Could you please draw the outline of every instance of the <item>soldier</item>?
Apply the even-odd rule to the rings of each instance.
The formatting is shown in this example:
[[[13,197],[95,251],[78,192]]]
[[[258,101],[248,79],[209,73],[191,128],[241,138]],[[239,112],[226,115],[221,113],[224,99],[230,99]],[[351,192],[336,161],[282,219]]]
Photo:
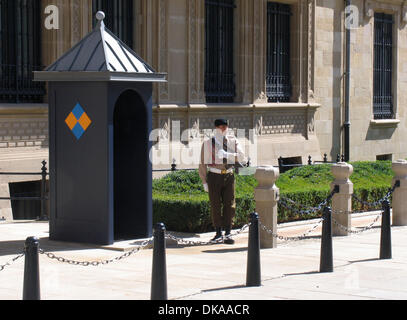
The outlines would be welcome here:
[[[212,222],[217,234],[211,241],[216,243],[223,239],[222,228],[224,229],[225,233],[224,243],[233,245],[234,241],[231,237],[232,220],[235,215],[236,204],[235,203],[235,185],[234,172],[233,168],[236,163],[244,162],[244,153],[238,141],[234,135],[228,135],[228,122],[224,119],[219,119],[215,121],[215,133],[213,137],[203,143],[201,151],[201,156],[199,168],[199,174],[205,190],[209,195]]]

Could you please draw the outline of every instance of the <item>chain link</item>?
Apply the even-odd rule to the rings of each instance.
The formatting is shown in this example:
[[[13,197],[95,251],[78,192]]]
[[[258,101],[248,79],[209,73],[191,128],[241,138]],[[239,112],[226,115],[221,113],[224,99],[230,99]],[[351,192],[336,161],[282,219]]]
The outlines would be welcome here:
[[[294,205],[303,206],[290,199],[286,198],[280,198],[279,204],[281,204],[284,208],[293,212],[299,215],[310,215],[314,213],[319,212],[322,208],[322,207],[325,203],[325,201],[322,203],[317,207],[310,207],[304,210],[299,209],[290,205],[289,203],[293,204]]]
[[[44,255],[50,259],[55,260],[62,263],[66,263],[71,265],[84,266],[95,266],[106,265],[113,262],[119,261],[128,257],[136,253],[153,243],[153,238],[145,240],[141,244],[141,245],[117,257],[105,260],[99,261],[79,261],[55,255],[55,254],[50,252],[46,252],[40,248],[39,251],[40,254]],[[175,237],[167,233],[166,238],[174,240],[179,244],[196,246],[199,245],[210,245],[224,242],[222,238],[217,241],[190,241]],[[23,252],[17,256],[10,261],[3,265],[0,265],[0,271],[2,271],[9,265],[25,255],[25,252]],[[237,231],[232,233],[229,237],[233,237],[245,231],[251,224],[247,224]]]
[[[299,236],[293,237],[287,237],[283,236],[273,233],[273,231],[269,229],[259,220],[259,226],[267,233],[273,237],[283,241],[297,241],[302,240],[308,236],[311,233],[321,224],[324,219],[320,219],[316,225],[314,227],[303,234]]]
[[[382,214],[381,212],[374,220],[370,225],[366,226],[359,230],[353,230],[341,224],[337,221],[334,219],[332,219],[333,224],[335,225],[342,230],[346,232],[348,232],[352,234],[358,234],[366,231],[372,229],[375,224],[377,223],[380,218]]]
[[[207,245],[218,244],[223,242],[223,240],[222,238],[215,241],[197,241],[187,240],[174,236],[170,234],[166,234],[166,238],[177,242],[178,245],[193,246],[198,246],[202,245],[203,246]]]
[[[248,229],[250,227],[251,223],[251,222],[243,226],[240,230],[236,231],[231,235],[232,237],[240,234],[246,231],[246,229]]]
[[[217,239],[219,240],[202,241],[186,240],[172,235],[167,233],[165,238],[176,241],[178,245],[191,246],[203,246],[210,245],[219,244],[223,243],[224,239],[223,238]],[[246,231],[246,229],[252,224],[250,223],[249,223],[245,225],[239,230],[233,232],[226,238],[231,238],[236,236]]]
[[[396,188],[400,186],[399,183],[399,181],[397,181],[393,187],[389,189],[388,193],[381,199],[374,202],[371,202],[365,201],[359,198],[354,194],[352,194],[352,196],[355,200],[364,205],[370,208],[375,208],[380,205],[385,201],[389,201],[389,200],[391,196],[394,192]]]
[[[90,266],[95,266],[106,265],[110,263],[124,259],[138,252],[146,247],[150,244],[152,243],[152,238],[146,240],[141,243],[141,245],[117,257],[110,259],[99,261],[78,261],[57,256],[54,254],[49,252],[45,252],[43,249],[39,249],[39,253],[44,255],[48,257],[50,259],[56,260],[59,262],[63,263],[67,263],[71,265]]]
[[[297,203],[293,200],[288,198],[280,197],[279,203],[285,208],[299,215],[310,215],[319,212],[325,207],[326,207],[328,203],[332,198],[337,191],[338,190],[333,190],[327,198],[321,203],[316,207],[305,207],[304,205]],[[291,206],[288,203],[299,206],[299,207],[303,207],[307,208],[305,210],[301,210]]]
[[[115,258],[99,261],[78,261],[61,257],[49,252],[46,252],[40,248],[39,253],[59,262],[66,263],[73,265],[88,266],[95,266],[104,265],[127,258],[143,249],[153,242],[153,238],[151,238],[146,240],[139,246]],[[309,207],[305,210],[300,210],[289,205],[288,203],[302,207],[306,207],[288,198],[281,197],[279,202],[283,207],[300,215],[307,215],[321,211],[329,202],[337,191],[338,190],[333,190],[325,200],[316,207]],[[295,241],[302,240],[311,233],[323,222],[323,217],[315,226],[300,236],[292,237],[286,237],[274,233],[259,221],[259,226],[268,234],[282,241]],[[175,241],[180,245],[194,246],[205,245],[210,245],[222,243],[224,239],[205,241],[198,241],[186,240],[166,233],[165,237]],[[352,196],[361,203],[370,207],[375,207],[389,199],[392,194],[399,185],[397,182],[389,191],[384,198],[372,203],[367,202],[360,199],[353,194]],[[363,232],[372,228],[375,223],[380,219],[381,212],[372,223],[360,230],[354,231],[340,224],[334,219],[332,219],[333,223],[340,228],[346,231],[354,234]],[[2,271],[8,266],[25,255],[25,251],[24,251],[5,264],[0,265],[0,271]],[[227,237],[230,238],[244,232],[250,227],[251,223],[248,223],[239,230],[234,232]],[[334,211],[335,214],[344,213],[348,214],[352,212],[342,211]]]
[[[10,261],[5,264],[1,265],[0,266],[0,271],[3,271],[5,268],[6,267],[11,265],[12,263],[26,255],[24,250],[23,252],[19,254]]]

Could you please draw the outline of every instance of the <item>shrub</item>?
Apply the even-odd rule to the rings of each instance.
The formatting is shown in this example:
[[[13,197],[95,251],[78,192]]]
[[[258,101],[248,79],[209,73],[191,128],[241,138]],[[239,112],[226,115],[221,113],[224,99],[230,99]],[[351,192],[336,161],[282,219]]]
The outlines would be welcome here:
[[[175,171],[162,178],[153,181],[153,204],[154,222],[164,222],[168,230],[186,232],[205,232],[213,230],[211,222],[208,196],[204,191],[197,171]],[[293,200],[298,204],[297,208],[302,209],[310,207],[316,207],[326,199],[330,192],[330,185],[334,178],[331,172],[331,165],[327,164],[299,167],[281,174],[276,184],[280,189],[280,196]],[[357,197],[365,201],[372,202],[382,198],[387,192],[390,186],[393,175],[390,161],[379,161],[375,162],[353,162],[354,172],[350,178],[354,185],[354,192]],[[249,213],[255,211],[255,204],[253,196],[257,182],[254,176],[236,176],[236,216],[234,220],[234,227],[240,227],[247,223]],[[315,218],[320,216],[321,212],[305,215],[299,215],[295,211],[289,210],[278,204],[278,223]],[[353,211],[363,211],[369,209],[352,198]]]

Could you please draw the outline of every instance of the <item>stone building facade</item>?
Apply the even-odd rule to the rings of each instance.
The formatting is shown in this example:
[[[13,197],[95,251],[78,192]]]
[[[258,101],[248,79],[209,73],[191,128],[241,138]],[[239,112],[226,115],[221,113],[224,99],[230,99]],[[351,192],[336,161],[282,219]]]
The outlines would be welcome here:
[[[252,130],[258,143],[257,164],[276,164],[279,157],[306,164],[309,154],[315,160],[321,160],[325,152],[331,160],[344,153],[345,90],[347,17],[345,13],[346,1],[339,0],[124,0],[115,0],[113,23],[118,32],[122,32],[135,51],[157,71],[168,73],[168,83],[155,85],[153,127],[159,129],[157,139],[172,152],[169,157],[180,163],[179,150],[195,142],[173,140],[173,127],[179,125],[181,132],[190,128],[193,137],[204,137],[205,130],[212,129],[214,119],[220,117],[229,118],[231,129]],[[352,0],[349,14],[353,16],[350,43],[350,160],[398,159],[407,157],[407,103],[407,92],[404,88],[407,82],[407,0]],[[92,30],[95,10],[106,8],[107,1],[85,0],[41,0],[41,21],[48,17],[44,10],[51,5],[58,7],[59,29],[48,29],[41,22],[41,63],[46,67]],[[43,144],[46,148],[47,95],[41,103],[27,103],[9,102],[0,104],[0,147],[6,148]],[[391,105],[382,103],[388,112],[382,117],[376,112],[378,95],[391,97]],[[379,35],[385,41],[392,40],[381,47],[376,39]],[[387,60],[380,64],[381,51],[387,53]],[[383,17],[392,21],[384,26],[379,23]],[[212,78],[214,65],[217,77]],[[124,19],[125,13],[130,14],[130,18]],[[253,139],[247,133],[246,140]],[[156,146],[152,154],[159,152]]]

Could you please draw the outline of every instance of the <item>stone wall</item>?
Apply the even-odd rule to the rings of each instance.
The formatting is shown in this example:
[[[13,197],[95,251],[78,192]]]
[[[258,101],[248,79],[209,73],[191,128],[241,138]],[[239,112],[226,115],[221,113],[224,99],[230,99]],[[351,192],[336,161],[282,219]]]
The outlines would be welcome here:
[[[407,145],[404,138],[407,133],[407,121],[405,112],[407,99],[404,88],[406,81],[406,65],[405,61],[407,57],[406,44],[406,22],[402,20],[406,10],[405,1],[382,1],[356,0],[351,2],[358,10],[359,25],[351,31],[351,54],[350,113],[351,121],[350,156],[351,160],[375,160],[378,155],[390,155],[393,160],[407,157]],[[344,97],[345,51],[344,2],[331,0],[318,0],[316,11],[316,27],[317,31],[315,59],[316,63],[315,78],[316,84],[315,99],[321,106],[316,115],[316,129],[322,152],[333,156],[341,151],[343,135],[342,127],[344,120]],[[394,15],[393,42],[394,47],[393,70],[393,91],[395,114],[395,119],[375,121],[373,113],[373,81],[374,15],[376,11]]]
[[[351,32],[351,95],[350,99],[351,109],[351,157],[360,160],[375,160],[377,155],[392,155],[393,160],[407,157],[407,143],[405,138],[407,134],[407,120],[406,116],[407,94],[405,90],[407,75],[406,63],[407,59],[407,30],[406,23],[402,19],[402,12],[405,12],[405,1],[365,1],[360,0],[352,2],[358,7],[360,14],[359,27]],[[374,39],[374,11],[392,14],[394,18],[393,35],[393,91],[395,120],[383,120],[375,121],[373,115],[373,61]]]
[[[254,130],[259,146],[257,156],[258,164],[277,164],[278,157],[300,157],[305,164],[309,155],[318,160],[323,159],[316,134],[314,116],[319,105],[314,100],[314,90],[315,11],[315,0],[301,1],[295,0],[281,1],[292,5],[293,15],[291,21],[292,71],[293,95],[290,103],[271,104],[267,102],[265,91],[267,0],[237,0],[235,12],[235,36],[234,40],[235,52],[236,94],[235,104],[206,104],[204,89],[204,39],[204,0],[176,0],[172,1],[158,0],[140,0],[140,12],[144,17],[140,41],[144,44],[140,48],[143,57],[160,72],[168,72],[168,83],[156,86],[154,101],[155,105],[153,127],[160,130],[160,137],[166,139],[171,136],[172,121],[179,121],[182,131],[186,129],[198,129],[199,135],[203,137],[203,131],[213,128],[213,120],[218,117],[228,118],[234,130]],[[178,150],[184,146],[169,141],[170,149]],[[174,152],[176,159],[179,152]]]
[[[343,91],[342,89],[344,37],[343,19],[344,1],[328,0],[318,0],[316,4],[316,31],[315,68],[315,99],[321,106],[316,115],[315,126],[322,153],[327,153],[331,158],[335,159],[337,154],[341,154],[341,130],[343,98]]]
[[[240,140],[246,148],[246,154],[251,156],[252,163],[259,165],[277,165],[277,160],[280,156],[285,157],[300,157],[303,164],[307,163],[309,154],[316,160],[321,160],[319,143],[315,133],[314,115],[319,105],[313,104],[294,104],[282,106],[278,104],[253,104],[255,105],[222,106],[206,105],[183,107],[174,106],[158,107],[154,108],[153,127],[158,129],[157,140],[164,149],[168,147],[170,154],[167,159],[171,162],[173,158],[182,167],[188,167],[182,160],[179,153],[180,148],[185,151],[196,143],[201,142],[206,138],[205,134],[214,129],[214,119],[222,117],[227,118],[230,123],[230,129],[239,137],[241,131],[243,135]],[[188,129],[192,130],[182,142],[174,140],[174,128],[176,124],[180,126],[179,130],[181,134]],[[153,150],[153,159],[159,155],[157,145]],[[159,167],[169,168],[168,163]]]
[[[153,128],[161,130],[163,137],[171,135],[171,121],[180,121],[181,129],[198,129],[199,135],[206,129],[212,128],[213,119],[217,117],[229,118],[234,129],[254,130],[260,146],[259,161],[263,164],[275,164],[278,157],[302,157],[304,164],[309,154],[319,161],[326,152],[331,160],[339,153],[343,153],[344,89],[345,52],[344,1],[330,0],[275,0],[292,5],[291,44],[291,66],[293,93],[290,103],[271,104],[266,102],[265,89],[267,0],[236,0],[235,21],[235,50],[236,96],[235,103],[215,105],[205,104],[204,83],[204,39],[204,0],[135,0],[135,50],[158,71],[168,73],[168,83],[154,85],[154,111]],[[359,11],[359,27],[351,31],[351,90],[350,94],[351,116],[351,160],[375,160],[377,155],[391,154],[394,159],[407,157],[407,141],[402,138],[406,136],[407,119],[406,115],[407,93],[404,89],[407,79],[407,53],[406,0],[352,0]],[[393,121],[373,121],[373,15],[374,11],[391,13],[395,16],[394,33],[394,90],[396,117]],[[60,8],[60,30],[43,30],[43,63],[48,66],[92,29],[92,0],[43,0],[43,6],[54,4]],[[10,109],[0,114],[0,147],[8,147],[37,145],[47,140],[46,120],[47,114],[44,110],[25,113],[6,106]]]
[[[0,104],[0,148],[33,147],[48,147],[48,105],[8,105]]]
[[[55,30],[55,29],[48,30],[43,25],[42,32],[42,58],[44,66],[48,66],[59,58],[63,54],[73,46],[88,33],[92,30],[92,0],[41,0],[43,12],[48,5],[54,5],[58,7],[59,11],[59,29]]]

